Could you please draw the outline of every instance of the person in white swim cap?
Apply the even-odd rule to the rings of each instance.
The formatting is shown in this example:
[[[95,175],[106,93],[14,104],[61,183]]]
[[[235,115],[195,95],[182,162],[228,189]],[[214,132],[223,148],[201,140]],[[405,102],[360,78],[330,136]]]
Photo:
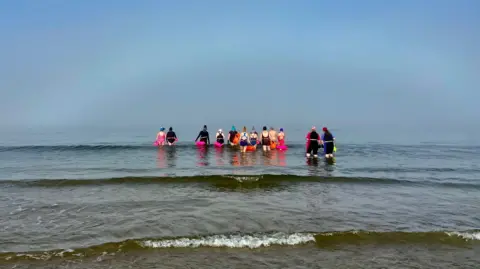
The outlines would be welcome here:
[[[225,140],[224,136],[225,137],[223,132],[222,129],[219,129],[216,134],[216,142],[218,142],[218,143],[223,145],[224,143],[224,138]]]
[[[320,143],[321,138],[319,134],[316,131],[316,129],[314,125],[311,129],[311,130],[306,136],[307,143],[306,148],[306,156],[309,157],[313,154],[314,158],[317,158],[318,156],[318,151]]]

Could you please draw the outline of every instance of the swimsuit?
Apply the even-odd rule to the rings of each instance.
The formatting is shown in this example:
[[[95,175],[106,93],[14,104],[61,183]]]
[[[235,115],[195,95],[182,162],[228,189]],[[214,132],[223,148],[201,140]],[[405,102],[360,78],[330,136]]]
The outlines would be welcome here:
[[[245,131],[243,134],[242,132],[242,135],[240,139],[240,146],[247,146],[248,144],[248,135]]]
[[[224,138],[223,133],[219,133],[216,140],[218,143],[223,144],[224,142]]]
[[[230,131],[229,134],[230,134],[230,138],[229,141],[233,144],[235,137],[237,133],[236,131]]]
[[[264,134],[262,131],[262,145],[268,146],[269,144],[270,146],[270,138],[268,134],[266,135],[268,136],[264,136]]]
[[[163,135],[158,136],[158,139],[157,140],[158,144],[163,144],[165,140],[166,136],[166,135],[164,132]]]
[[[284,146],[284,142],[285,144],[284,139],[284,134],[283,136],[278,136],[278,143],[280,146]],[[279,138],[281,137],[281,139]]]
[[[175,132],[171,131],[169,131],[166,136],[167,143],[168,141],[171,145],[172,144],[177,140],[175,139],[177,138]]]
[[[257,144],[257,137],[252,134],[250,138],[250,143],[252,146],[256,146]]]

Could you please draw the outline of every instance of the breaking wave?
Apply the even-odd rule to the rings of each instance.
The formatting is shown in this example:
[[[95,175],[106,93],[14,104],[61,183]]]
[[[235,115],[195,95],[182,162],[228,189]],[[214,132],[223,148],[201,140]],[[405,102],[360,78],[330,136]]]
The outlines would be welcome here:
[[[55,258],[96,257],[94,256],[114,255],[119,252],[142,251],[171,248],[247,248],[251,249],[262,248],[267,248],[271,246],[294,246],[307,245],[322,248],[340,247],[346,245],[390,245],[407,244],[440,245],[444,244],[459,247],[467,247],[480,244],[480,231],[451,232],[445,231],[419,232],[385,232],[363,231],[346,231],[342,232],[327,232],[317,233],[307,232],[289,233],[277,232],[250,234],[243,234],[239,233],[231,234],[210,235],[193,237],[158,238],[131,239],[121,242],[112,242],[99,245],[76,249],[48,250],[39,252],[5,253],[0,253],[0,260],[8,261],[25,260],[47,260]]]

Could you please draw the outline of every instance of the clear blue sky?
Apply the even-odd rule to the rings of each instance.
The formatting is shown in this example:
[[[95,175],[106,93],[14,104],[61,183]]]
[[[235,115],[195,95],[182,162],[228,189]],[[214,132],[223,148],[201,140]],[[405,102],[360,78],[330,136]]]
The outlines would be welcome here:
[[[148,125],[191,124],[243,122],[249,127],[254,121],[277,125],[290,123],[344,126],[457,126],[478,124],[480,95],[480,0],[344,1],[219,1],[215,0],[197,1],[114,1],[6,0],[0,2],[0,125],[120,125],[141,124]]]

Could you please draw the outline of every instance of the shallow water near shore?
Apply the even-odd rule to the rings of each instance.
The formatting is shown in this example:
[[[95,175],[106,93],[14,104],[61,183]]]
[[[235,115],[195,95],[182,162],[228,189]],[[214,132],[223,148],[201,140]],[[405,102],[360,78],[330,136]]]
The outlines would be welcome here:
[[[246,268],[474,268],[479,264],[480,238],[480,150],[478,146],[426,144],[412,146],[383,143],[372,144],[344,142],[339,145],[335,164],[305,160],[302,139],[289,141],[289,151],[251,152],[244,154],[232,149],[197,148],[190,142],[183,142],[175,147],[155,148],[143,139],[133,138],[129,140],[112,139],[107,142],[63,141],[36,143],[2,143],[0,149],[0,268],[11,268]]]

